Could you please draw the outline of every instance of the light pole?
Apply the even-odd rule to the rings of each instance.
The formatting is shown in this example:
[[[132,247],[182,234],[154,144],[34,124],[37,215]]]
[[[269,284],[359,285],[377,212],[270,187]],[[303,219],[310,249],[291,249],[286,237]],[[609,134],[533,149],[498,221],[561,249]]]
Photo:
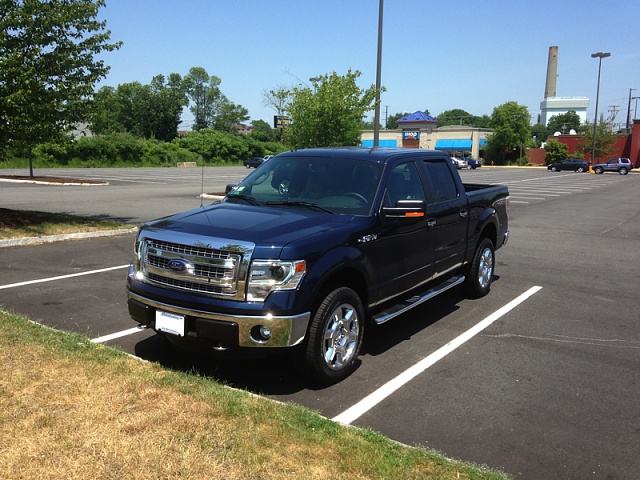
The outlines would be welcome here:
[[[597,53],[591,54],[591,58],[598,58],[599,60],[597,87],[596,103],[595,110],[594,126],[593,133],[593,142],[592,149],[591,164],[593,165],[595,161],[596,141],[597,119],[599,96],[600,83],[601,67],[601,63],[602,59],[610,56],[611,54],[608,52],[599,52]],[[592,167],[590,165],[590,171],[592,171]]]
[[[383,16],[383,0],[379,0],[379,14],[378,33],[377,56],[376,85],[376,105],[374,117],[374,137],[373,141],[374,147],[379,147],[380,101],[381,77],[382,49]]]

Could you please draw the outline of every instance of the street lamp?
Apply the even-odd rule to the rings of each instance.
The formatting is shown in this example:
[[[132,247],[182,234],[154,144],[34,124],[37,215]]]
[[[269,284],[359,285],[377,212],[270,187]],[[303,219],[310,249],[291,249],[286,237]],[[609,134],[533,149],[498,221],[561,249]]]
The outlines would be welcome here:
[[[597,91],[595,111],[594,125],[593,134],[593,140],[591,162],[593,166],[595,161],[596,139],[597,115],[598,111],[599,93],[600,85],[601,63],[602,59],[610,56],[611,54],[608,52],[605,53],[601,52],[591,54],[591,58],[598,58],[599,60],[598,78],[597,83]]]
[[[377,55],[376,84],[376,107],[374,113],[374,137],[373,141],[374,147],[379,147],[380,113],[380,100],[381,78],[382,48],[383,18],[383,0],[379,0],[379,13],[378,32]]]

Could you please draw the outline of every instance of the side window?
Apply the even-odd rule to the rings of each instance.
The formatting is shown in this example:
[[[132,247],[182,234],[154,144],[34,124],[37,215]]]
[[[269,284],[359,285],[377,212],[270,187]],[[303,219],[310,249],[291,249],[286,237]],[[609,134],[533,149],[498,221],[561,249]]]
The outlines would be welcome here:
[[[413,162],[407,162],[395,166],[391,172],[388,180],[383,203],[384,206],[394,206],[398,200],[425,200],[424,190],[416,166]]]
[[[434,159],[425,161],[426,172],[427,172],[428,189],[430,193],[431,201],[435,203],[452,200],[458,197],[458,192],[457,187],[451,172],[445,160]]]

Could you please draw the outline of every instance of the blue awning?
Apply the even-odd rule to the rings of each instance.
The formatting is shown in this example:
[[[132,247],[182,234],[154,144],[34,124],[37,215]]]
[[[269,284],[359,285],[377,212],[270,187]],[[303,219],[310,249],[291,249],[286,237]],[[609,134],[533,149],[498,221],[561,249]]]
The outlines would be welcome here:
[[[380,147],[397,147],[397,143],[396,140],[379,140],[378,145]],[[372,147],[375,145],[374,144],[373,140],[362,140],[361,142],[361,146],[366,147]]]
[[[437,140],[436,143],[435,149],[440,150],[471,150],[472,146],[472,139],[451,139],[449,140]]]

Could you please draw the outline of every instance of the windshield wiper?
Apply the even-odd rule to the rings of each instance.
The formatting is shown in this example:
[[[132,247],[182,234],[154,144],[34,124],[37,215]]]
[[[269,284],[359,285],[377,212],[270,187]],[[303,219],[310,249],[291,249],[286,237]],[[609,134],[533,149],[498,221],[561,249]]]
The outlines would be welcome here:
[[[320,211],[331,214],[335,213],[315,203],[299,201],[270,201],[265,203],[268,205],[276,205],[295,206],[299,206],[315,210]]]
[[[236,199],[243,200],[253,205],[259,206],[261,205],[259,201],[258,201],[253,197],[248,195],[242,194],[229,194],[228,196],[227,194],[227,199]]]

